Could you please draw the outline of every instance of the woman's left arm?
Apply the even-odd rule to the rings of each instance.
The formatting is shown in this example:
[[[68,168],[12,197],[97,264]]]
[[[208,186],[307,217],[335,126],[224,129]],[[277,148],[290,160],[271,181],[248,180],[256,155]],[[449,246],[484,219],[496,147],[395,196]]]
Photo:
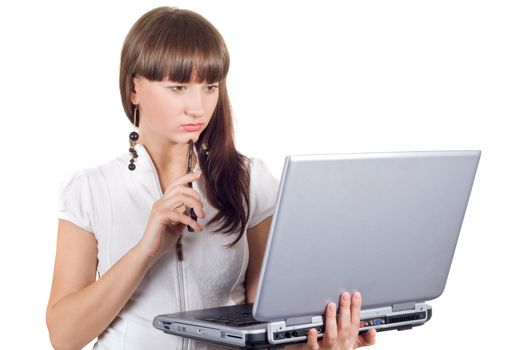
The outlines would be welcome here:
[[[246,299],[246,303],[252,303],[255,301],[256,291],[259,279],[266,244],[272,219],[273,216],[269,216],[254,227],[247,229],[247,235],[249,250],[249,261],[245,277]]]
[[[326,335],[330,337],[319,344],[316,340],[317,336],[312,333],[309,337],[308,344],[298,344],[285,347],[288,349],[316,349],[333,348],[344,349],[348,347],[339,345],[348,341],[348,333],[357,333],[359,330],[359,322],[350,322],[352,312],[358,315],[361,310],[350,310],[350,302],[340,302],[340,314],[337,318],[335,310],[327,313],[328,322]],[[266,243],[268,237],[272,219],[271,215],[257,225],[247,230],[247,236],[249,248],[249,261],[245,277],[246,299],[246,303],[253,303],[255,299],[257,287],[262,266]],[[350,349],[375,344],[375,329],[362,336],[358,336],[353,346],[349,347]],[[338,318],[345,317],[344,321]],[[359,300],[359,309],[360,309],[360,299]]]

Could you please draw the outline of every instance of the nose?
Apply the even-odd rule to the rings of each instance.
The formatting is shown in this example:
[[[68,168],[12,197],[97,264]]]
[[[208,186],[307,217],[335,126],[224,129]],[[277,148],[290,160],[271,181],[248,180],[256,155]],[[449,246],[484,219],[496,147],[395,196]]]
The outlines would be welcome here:
[[[204,93],[198,89],[191,89],[191,93],[190,93],[186,102],[186,106],[185,111],[187,115],[191,115],[195,118],[198,118],[204,115],[205,111],[204,110],[204,100],[202,94]]]

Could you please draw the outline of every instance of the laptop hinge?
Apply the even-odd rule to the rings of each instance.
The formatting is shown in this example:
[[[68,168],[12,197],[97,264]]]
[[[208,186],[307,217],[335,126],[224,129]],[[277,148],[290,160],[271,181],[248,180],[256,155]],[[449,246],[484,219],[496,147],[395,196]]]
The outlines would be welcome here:
[[[403,303],[399,304],[394,304],[392,307],[392,311],[398,311],[411,310],[415,309],[416,303]]]
[[[317,322],[316,318],[318,318],[319,317],[309,316],[303,316],[299,317],[287,318],[285,321],[286,326],[288,327],[303,324],[308,324]]]

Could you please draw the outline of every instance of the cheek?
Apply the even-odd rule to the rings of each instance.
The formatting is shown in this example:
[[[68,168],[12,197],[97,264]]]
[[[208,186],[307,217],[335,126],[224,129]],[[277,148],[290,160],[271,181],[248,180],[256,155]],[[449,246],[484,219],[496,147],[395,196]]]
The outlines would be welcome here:
[[[171,121],[172,123],[174,120],[174,116],[178,115],[178,110],[180,109],[174,101],[175,100],[168,97],[170,96],[164,96],[160,93],[151,93],[145,95],[143,101],[143,106],[144,113],[147,117],[151,124],[157,126],[166,127],[167,123]]]
[[[211,116],[215,109],[217,105],[218,101],[218,94],[212,98],[208,99],[206,105],[206,109],[207,115]]]

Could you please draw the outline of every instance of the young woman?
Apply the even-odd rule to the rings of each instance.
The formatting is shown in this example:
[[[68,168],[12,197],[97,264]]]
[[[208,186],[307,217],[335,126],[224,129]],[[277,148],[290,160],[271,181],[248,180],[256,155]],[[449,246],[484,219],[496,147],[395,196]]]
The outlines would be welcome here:
[[[278,187],[278,183],[262,160],[242,156],[234,146],[232,118],[226,85],[230,57],[221,35],[205,18],[191,11],[162,7],[146,13],[134,24],[125,40],[121,53],[120,90],[125,113],[136,129],[130,135],[130,152],[94,168],[80,170],[64,181],[60,194],[58,237],[54,276],[46,317],[51,341],[55,349],[79,349],[98,336],[94,349],[209,349],[221,347],[162,333],[151,326],[154,316],[163,313],[253,302]],[[314,330],[309,336],[308,343],[294,347],[345,349],[375,343],[375,332],[369,332],[366,337],[358,337],[360,302],[359,294],[342,293],[337,320],[335,303],[328,304],[326,334],[319,342]]]

